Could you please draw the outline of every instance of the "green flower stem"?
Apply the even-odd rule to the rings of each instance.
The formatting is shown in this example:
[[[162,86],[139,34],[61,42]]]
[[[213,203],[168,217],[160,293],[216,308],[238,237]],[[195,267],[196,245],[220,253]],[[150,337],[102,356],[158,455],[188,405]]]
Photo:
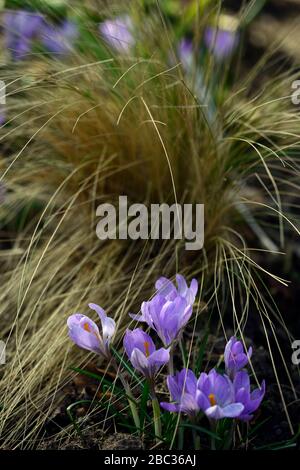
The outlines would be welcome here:
[[[235,427],[235,420],[232,420],[230,427],[230,428],[226,437],[225,440],[223,448],[225,450],[229,450],[232,446],[233,439],[234,435]]]
[[[156,438],[156,442],[159,443],[161,442],[162,433],[161,424],[161,418],[160,420],[161,412],[160,407],[155,391],[154,384],[151,380],[149,384],[150,386],[150,392],[151,396],[153,413],[154,425],[155,434]]]
[[[212,420],[210,420],[210,424],[211,430],[215,435],[217,432],[217,423],[216,423]],[[212,436],[211,439],[211,450],[217,450],[216,447],[216,441],[215,437]]]
[[[117,376],[120,380],[125,390],[129,405],[134,422],[136,427],[139,432],[141,431],[141,428],[139,414],[137,408],[135,399],[133,395],[130,387],[128,383],[114,358],[111,358],[111,362],[116,371],[117,375]]]
[[[132,393],[130,388],[126,380],[121,378],[122,374],[121,373],[120,380],[121,380],[127,395],[128,399],[128,401],[131,411],[134,422],[137,429],[139,432],[141,429],[140,420],[135,400]]]
[[[192,434],[193,434],[194,450],[200,450],[201,446],[200,441],[200,437],[196,430],[194,429],[193,428]]]
[[[194,447],[194,450],[200,450],[201,447],[200,436],[196,429],[194,428],[193,427],[192,431]],[[192,417],[194,418],[191,418],[191,422],[195,425],[197,424],[197,420],[196,417]]]

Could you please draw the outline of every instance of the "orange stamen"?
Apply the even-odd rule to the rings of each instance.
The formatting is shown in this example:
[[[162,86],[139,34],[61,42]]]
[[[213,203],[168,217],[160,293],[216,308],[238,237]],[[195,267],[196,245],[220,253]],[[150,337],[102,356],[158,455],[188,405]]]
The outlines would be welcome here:
[[[150,356],[149,345],[150,347],[149,342],[145,341],[147,342],[144,342],[145,352],[146,357],[149,357]]]
[[[90,326],[87,322],[85,323],[84,323],[83,327],[85,331],[89,332],[90,334],[91,330]]]
[[[216,405],[216,401],[215,396],[214,394],[211,394],[208,396],[211,406],[215,406]]]

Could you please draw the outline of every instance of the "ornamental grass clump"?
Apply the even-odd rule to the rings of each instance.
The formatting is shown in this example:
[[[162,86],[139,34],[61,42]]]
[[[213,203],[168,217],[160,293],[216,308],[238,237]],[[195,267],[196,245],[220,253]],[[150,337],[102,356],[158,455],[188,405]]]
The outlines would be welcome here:
[[[226,373],[222,374],[213,369],[207,373],[202,371],[198,378],[192,370],[184,368],[174,375],[168,375],[166,381],[170,396],[170,402],[159,402],[156,388],[158,382],[162,382],[163,367],[170,365],[175,349],[172,345],[178,341],[192,314],[192,308],[197,292],[197,283],[194,278],[189,289],[183,276],[177,274],[178,289],[169,279],[161,278],[156,282],[157,291],[151,302],[160,296],[166,303],[159,309],[160,317],[155,308],[148,308],[146,321],[152,331],[162,343],[168,342],[169,348],[161,347],[157,348],[151,336],[140,328],[132,330],[127,329],[123,339],[123,347],[133,369],[144,377],[145,381],[140,392],[145,405],[151,397],[153,414],[150,420],[154,426],[154,438],[158,444],[169,444],[164,437],[162,409],[168,412],[181,414],[187,416],[193,429],[194,445],[196,449],[201,448],[199,428],[205,435],[206,428],[197,427],[205,415],[208,419],[210,429],[206,431],[212,438],[211,447],[216,449],[216,438],[220,441],[217,446],[221,448],[226,444],[226,448],[230,447],[236,420],[250,421],[259,407],[265,394],[265,382],[263,381],[260,387],[251,392],[249,373],[242,369],[247,365],[252,352],[252,347],[246,354],[241,342],[234,337],[229,340],[225,348],[224,357]],[[145,429],[141,429],[141,417],[138,412],[141,405],[136,390],[134,395],[124,374],[124,360],[122,350],[115,355],[111,355],[110,342],[115,332],[115,323],[113,319],[106,316],[104,312],[98,305],[90,304],[90,307],[98,313],[102,324],[102,336],[94,322],[87,317],[79,314],[71,315],[68,320],[69,337],[80,347],[94,352],[111,362],[117,373],[116,380],[120,379],[125,389],[137,433],[144,436]],[[216,422],[231,418],[229,437],[219,437]],[[178,318],[182,318],[182,307],[180,301],[189,303],[189,318],[178,329]],[[163,323],[164,335],[161,334]],[[173,334],[166,334],[170,330]]]

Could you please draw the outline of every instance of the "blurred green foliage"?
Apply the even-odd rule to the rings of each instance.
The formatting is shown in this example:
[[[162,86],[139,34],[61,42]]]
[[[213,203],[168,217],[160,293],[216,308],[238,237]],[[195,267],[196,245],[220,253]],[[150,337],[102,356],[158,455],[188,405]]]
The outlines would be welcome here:
[[[46,14],[55,18],[62,18],[66,16],[68,8],[66,0],[6,0],[3,8],[12,9],[22,9],[34,11],[38,11],[42,13]]]

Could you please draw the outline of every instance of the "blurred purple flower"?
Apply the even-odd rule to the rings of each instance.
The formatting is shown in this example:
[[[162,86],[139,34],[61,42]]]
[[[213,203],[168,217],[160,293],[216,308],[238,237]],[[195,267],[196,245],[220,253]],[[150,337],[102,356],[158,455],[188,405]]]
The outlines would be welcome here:
[[[114,19],[109,19],[99,24],[99,29],[100,33],[106,41],[120,53],[126,53],[135,45],[135,40],[132,31],[132,22],[129,16],[121,16]]]
[[[245,371],[241,371],[236,374],[234,379],[235,399],[236,401],[241,403],[244,405],[244,409],[238,418],[239,419],[245,421],[250,421],[253,417],[253,413],[257,410],[261,403],[265,394],[265,381],[263,381],[260,388],[258,388],[251,392],[249,374]]]
[[[210,26],[205,29],[204,36],[204,41],[208,49],[213,53],[217,60],[221,61],[231,55],[238,44],[238,36],[237,32],[233,31],[220,29]]]
[[[246,354],[244,348],[244,347],[241,341],[238,341],[235,337],[231,337],[226,345],[224,353],[224,357],[226,372],[231,379],[233,379],[236,373],[248,364],[250,358],[252,354],[252,348],[251,346]]]
[[[115,321],[111,318],[107,316],[102,308],[96,304],[90,303],[89,306],[91,309],[96,311],[100,319],[102,327],[102,336],[100,333],[97,325],[88,317],[79,313],[72,315],[68,318],[67,324],[69,329],[69,335],[72,341],[78,346],[84,349],[94,352],[107,358],[110,358],[109,346],[112,338],[115,332]]]
[[[213,368],[209,373],[210,374],[201,373],[197,385],[200,392],[198,400],[199,406],[204,412],[209,419],[236,418],[240,416],[244,409],[244,406],[241,402],[237,401],[233,384],[229,378],[229,377],[218,374]]]
[[[0,106],[0,127],[1,127],[5,124],[6,120],[6,111],[4,107],[2,106]]]
[[[185,413],[192,417],[196,416],[200,410],[199,402],[200,392],[197,387],[197,380],[193,372],[185,368],[174,376],[167,376],[167,384],[171,398],[172,403],[161,402],[160,404],[163,409],[172,412],[180,412]]]
[[[138,328],[133,330],[127,330],[124,337],[124,348],[129,359],[134,368],[136,369],[149,379],[153,378],[159,369],[168,362],[170,357],[168,349],[160,348],[157,351],[154,344],[152,338],[141,329]]]
[[[19,60],[23,58],[31,51],[32,41],[39,33],[43,23],[43,18],[40,14],[22,10],[15,10],[4,13],[3,20],[4,34],[4,38],[6,46],[10,51],[14,60]]]
[[[183,38],[179,43],[178,48],[178,54],[180,61],[185,69],[189,69],[191,67],[193,60],[193,44],[192,40],[187,38]]]
[[[176,275],[178,288],[169,280],[163,277],[159,278],[155,285],[157,290],[155,296],[149,301],[142,303],[141,309],[142,315],[130,315],[135,320],[145,322],[156,332],[166,347],[170,345],[179,335],[182,329],[186,324],[190,318],[192,313],[192,306],[195,300],[198,288],[198,282],[193,278],[190,287],[188,287],[184,277],[180,275]]]
[[[41,33],[41,40],[43,45],[50,53],[55,54],[59,54],[64,55],[71,51],[79,35],[78,25],[74,22],[69,20],[65,20],[61,25],[56,25],[44,24]]]

